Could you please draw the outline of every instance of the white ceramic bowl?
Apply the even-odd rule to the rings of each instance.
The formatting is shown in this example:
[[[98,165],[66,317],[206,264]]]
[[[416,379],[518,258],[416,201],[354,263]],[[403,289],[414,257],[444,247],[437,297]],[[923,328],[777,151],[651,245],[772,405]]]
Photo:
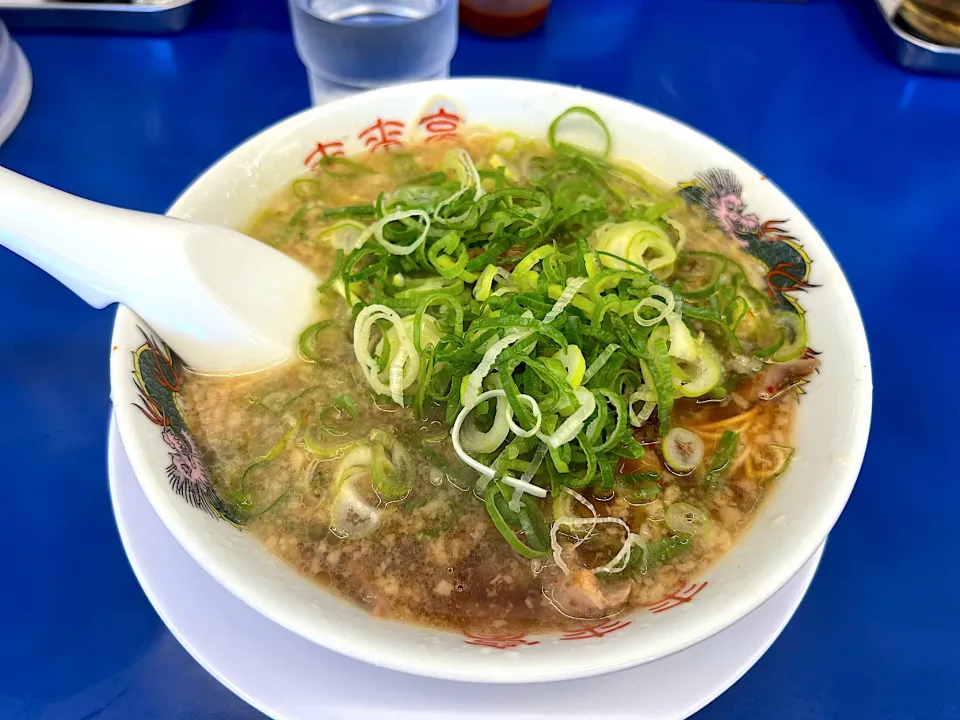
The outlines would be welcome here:
[[[795,266],[778,269],[815,286],[798,298],[807,314],[811,346],[821,352],[822,366],[802,397],[797,430],[797,457],[749,531],[723,560],[664,603],[586,632],[524,637],[471,637],[377,619],[316,586],[273,558],[255,539],[198,507],[213,498],[187,429],[182,426],[171,371],[157,372],[159,350],[143,349],[145,325],[130,309],[119,308],[113,338],[111,384],[120,433],[139,481],[157,513],[179,542],[216,580],[260,613],[318,644],[380,666],[438,678],[503,683],[543,681],[587,676],[648,662],[690,646],[734,623],[767,599],[801,568],[826,538],[854,486],[867,441],[872,395],[870,364],[863,326],[851,290],[829,249],[807,219],[777,187],[737,155],[685,125],[632,103],[570,87],[507,79],[454,79],[380,89],[300,113],[262,132],[219,161],[188,188],[170,210],[172,215],[241,228],[270,195],[323,154],[389,151],[391,146],[477,124],[543,138],[551,120],[571,105],[590,106],[606,120],[613,136],[612,156],[629,159],[671,183],[690,183],[686,192],[728,228],[777,220],[783,222],[764,226],[762,253],[778,247]]]

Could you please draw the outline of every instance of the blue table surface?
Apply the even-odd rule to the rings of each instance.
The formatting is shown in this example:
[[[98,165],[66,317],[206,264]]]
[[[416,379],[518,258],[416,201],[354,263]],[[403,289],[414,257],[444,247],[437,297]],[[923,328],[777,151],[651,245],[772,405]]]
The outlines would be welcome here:
[[[960,620],[958,614],[960,524],[951,519],[960,502],[951,437],[925,438],[952,426],[953,407],[943,401],[958,346],[952,297],[960,204],[960,80],[910,74],[887,61],[865,21],[864,8],[839,0],[800,4],[733,0],[556,0],[547,27],[521,40],[500,42],[463,32],[452,74],[523,75],[588,87],[628,98],[683,120],[720,140],[770,175],[805,211],[833,247],[859,300],[873,352],[876,395],[872,435],[858,486],[835,530],[812,589],[782,636],[750,672],[697,718],[960,718]],[[5,556],[0,584],[0,720],[241,719],[262,717],[210,677],[174,640],[146,600],[124,556],[111,512],[106,478],[105,445],[110,407],[106,356],[114,312],[93,310],[41,271],[0,249],[0,454],[4,461],[0,544]],[[21,126],[0,150],[0,164],[76,194],[124,207],[161,213],[193,178],[226,151],[263,127],[308,105],[307,87],[282,0],[222,0],[182,35],[159,37],[17,33],[34,71],[34,96]],[[906,450],[947,453],[908,464]]]

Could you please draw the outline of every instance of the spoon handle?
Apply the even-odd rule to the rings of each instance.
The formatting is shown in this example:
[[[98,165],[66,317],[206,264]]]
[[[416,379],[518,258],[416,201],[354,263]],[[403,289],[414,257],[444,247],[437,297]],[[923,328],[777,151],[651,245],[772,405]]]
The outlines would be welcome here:
[[[110,207],[76,197],[37,182],[0,167],[0,243],[56,278],[92,306],[102,308],[112,303],[127,301],[131,288],[146,280],[146,264],[157,263],[155,244],[151,252],[150,239],[158,231],[166,238],[164,252],[176,252],[177,247],[170,247],[171,237],[176,238],[169,224],[177,221],[144,213]]]
[[[194,369],[212,372],[245,372],[269,367],[287,360],[294,351],[296,337],[315,317],[317,277],[311,270],[273,248],[227,228],[115,208],[77,198],[0,168],[0,243],[47,272],[97,309],[118,302],[130,307]]]

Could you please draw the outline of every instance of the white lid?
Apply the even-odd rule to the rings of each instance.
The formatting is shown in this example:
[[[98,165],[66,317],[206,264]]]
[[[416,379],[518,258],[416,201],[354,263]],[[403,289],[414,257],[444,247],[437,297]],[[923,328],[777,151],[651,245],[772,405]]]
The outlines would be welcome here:
[[[4,142],[16,127],[23,115],[29,101],[32,89],[32,78],[29,64],[19,47],[11,38],[2,22],[0,22],[0,145]]]

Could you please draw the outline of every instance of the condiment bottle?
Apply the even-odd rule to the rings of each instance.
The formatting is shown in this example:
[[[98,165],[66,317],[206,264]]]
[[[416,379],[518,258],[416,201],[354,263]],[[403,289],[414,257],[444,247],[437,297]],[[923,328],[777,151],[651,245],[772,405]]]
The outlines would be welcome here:
[[[479,33],[499,37],[513,37],[525,34],[534,30],[545,21],[551,0],[460,0],[460,20],[463,25]]]

